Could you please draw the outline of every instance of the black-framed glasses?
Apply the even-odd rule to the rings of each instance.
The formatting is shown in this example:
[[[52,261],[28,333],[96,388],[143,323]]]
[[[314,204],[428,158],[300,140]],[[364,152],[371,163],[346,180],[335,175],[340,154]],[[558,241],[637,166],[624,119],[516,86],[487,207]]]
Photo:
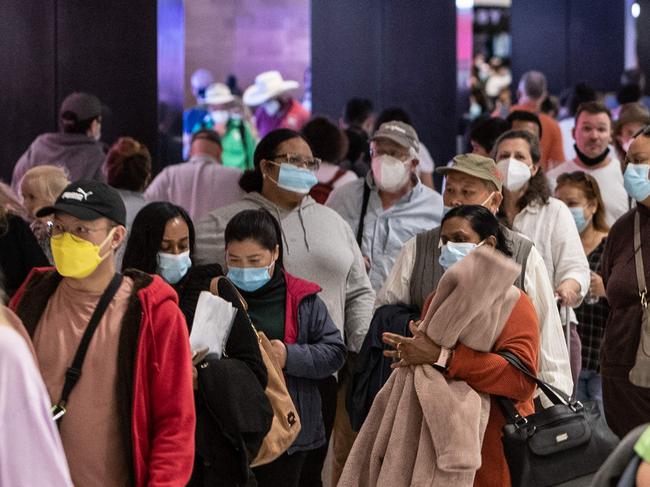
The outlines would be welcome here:
[[[115,227],[115,225],[98,227],[99,228],[90,228],[80,224],[75,225],[72,227],[66,227],[57,222],[48,222],[48,232],[51,237],[60,235],[67,232],[74,236],[87,241],[91,233],[102,230],[110,230]]]
[[[642,135],[650,137],[650,125],[646,125],[646,126],[639,129],[636,132],[633,136],[633,138],[635,138],[640,135]]]
[[[298,167],[303,167],[311,171],[315,171],[319,169],[322,161],[318,158],[310,158],[294,154],[286,153],[288,154],[279,154],[274,156],[273,159],[282,161]]]

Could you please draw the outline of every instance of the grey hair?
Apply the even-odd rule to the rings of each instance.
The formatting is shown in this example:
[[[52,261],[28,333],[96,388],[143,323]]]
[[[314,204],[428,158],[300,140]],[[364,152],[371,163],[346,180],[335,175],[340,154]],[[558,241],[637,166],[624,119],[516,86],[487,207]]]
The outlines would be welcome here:
[[[517,89],[530,98],[537,100],[542,98],[547,92],[547,83],[545,75],[538,71],[529,71],[523,74]]]

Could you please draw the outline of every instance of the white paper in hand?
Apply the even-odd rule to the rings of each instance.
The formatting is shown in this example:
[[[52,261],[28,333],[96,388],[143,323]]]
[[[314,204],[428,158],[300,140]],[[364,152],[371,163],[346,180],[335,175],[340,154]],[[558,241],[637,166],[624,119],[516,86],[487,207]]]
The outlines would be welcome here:
[[[221,359],[237,310],[229,302],[206,291],[202,291],[199,297],[195,313],[190,336],[190,343],[192,351],[209,348],[209,353],[217,354]]]

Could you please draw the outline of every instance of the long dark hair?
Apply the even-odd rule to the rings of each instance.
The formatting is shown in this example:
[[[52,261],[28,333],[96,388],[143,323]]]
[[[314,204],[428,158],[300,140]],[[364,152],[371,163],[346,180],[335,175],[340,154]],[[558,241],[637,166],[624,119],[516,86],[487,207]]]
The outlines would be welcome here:
[[[462,218],[468,221],[472,230],[478,234],[482,241],[493,235],[496,239],[496,249],[509,257],[513,256],[510,246],[500,225],[495,215],[486,208],[480,205],[463,205],[451,209],[442,219],[441,228],[448,219],[456,217]]]
[[[172,219],[179,217],[183,219],[189,228],[190,252],[190,257],[194,256],[195,232],[193,223],[189,215],[182,207],[166,202],[152,202],[141,209],[134,219],[123,259],[122,269],[134,268],[150,274],[156,273],[158,265],[157,254],[159,252],[166,224]]]
[[[276,263],[278,268],[283,269],[283,257],[282,232],[280,224],[274,216],[265,209],[250,210],[242,211],[233,216],[226,226],[224,236],[226,249],[231,241],[241,241],[249,239],[253,240],[266,249],[272,252],[279,246],[279,256]]]
[[[271,160],[277,155],[277,149],[279,145],[288,140],[298,138],[303,140],[308,143],[304,137],[298,132],[288,129],[277,129],[267,134],[258,144],[254,153],[254,169],[245,171],[239,180],[239,184],[242,189],[247,192],[261,192],[263,184],[263,177],[260,166],[262,159]]]

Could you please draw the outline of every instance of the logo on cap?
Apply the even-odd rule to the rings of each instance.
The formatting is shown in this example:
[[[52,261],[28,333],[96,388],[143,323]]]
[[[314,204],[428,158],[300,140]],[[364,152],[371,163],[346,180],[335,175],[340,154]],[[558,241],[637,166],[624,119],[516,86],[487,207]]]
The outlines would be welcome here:
[[[397,125],[391,124],[385,124],[387,125],[383,128],[385,129],[393,131],[396,131],[406,135],[407,134],[406,130],[401,127]]]
[[[70,191],[65,192],[61,195],[61,199],[72,199],[78,201],[86,201],[88,197],[94,193],[92,191],[86,192],[81,188],[77,188],[75,193]]]

